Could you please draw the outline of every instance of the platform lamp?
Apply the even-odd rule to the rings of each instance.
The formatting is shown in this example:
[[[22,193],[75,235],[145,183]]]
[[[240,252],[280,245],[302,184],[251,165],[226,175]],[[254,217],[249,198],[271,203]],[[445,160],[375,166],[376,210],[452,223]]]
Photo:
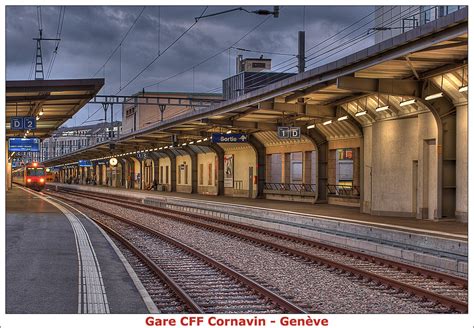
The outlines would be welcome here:
[[[345,116],[343,112],[342,115],[337,118],[337,121],[343,121],[348,119],[348,115],[347,114],[348,110],[346,110],[346,112]]]
[[[441,75],[441,92],[436,93],[429,95],[425,97],[425,100],[432,100],[443,97],[443,87],[444,75]]]
[[[382,104],[382,107],[380,104],[380,92],[378,96],[378,101],[377,106],[375,110],[377,112],[379,112],[384,111],[389,109],[390,99],[390,94],[388,95],[387,100],[387,104],[385,105]]]
[[[462,83],[461,87],[459,87],[458,91],[461,92],[467,92],[468,90],[467,80],[466,79],[466,84],[463,82],[465,82],[464,78],[465,70],[463,66],[462,71],[462,79],[461,83]]]
[[[366,106],[364,110],[360,110],[359,112],[359,103],[358,99],[356,102],[357,106],[357,109],[355,115],[357,117],[363,116],[367,114],[367,96],[366,99]]]
[[[414,104],[415,102],[416,104],[416,99],[411,98],[413,99],[404,100],[404,97],[402,97],[402,101],[398,104],[402,107]]]

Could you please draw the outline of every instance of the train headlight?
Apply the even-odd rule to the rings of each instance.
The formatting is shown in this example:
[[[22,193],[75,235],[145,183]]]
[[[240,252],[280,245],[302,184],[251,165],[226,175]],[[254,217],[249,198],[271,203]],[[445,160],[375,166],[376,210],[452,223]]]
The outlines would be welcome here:
[[[31,178],[28,178],[27,181],[29,184],[31,182]]]
[[[44,181],[44,178],[40,178],[39,182],[40,180],[40,183],[44,183],[45,179]]]

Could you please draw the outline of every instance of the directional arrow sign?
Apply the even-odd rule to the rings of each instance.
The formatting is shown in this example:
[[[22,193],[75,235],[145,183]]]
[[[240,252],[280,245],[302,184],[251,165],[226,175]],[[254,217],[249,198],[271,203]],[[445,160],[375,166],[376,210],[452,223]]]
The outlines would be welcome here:
[[[248,142],[248,136],[247,134],[239,133],[228,134],[218,133],[213,133],[212,136],[212,142],[215,143],[241,143]]]

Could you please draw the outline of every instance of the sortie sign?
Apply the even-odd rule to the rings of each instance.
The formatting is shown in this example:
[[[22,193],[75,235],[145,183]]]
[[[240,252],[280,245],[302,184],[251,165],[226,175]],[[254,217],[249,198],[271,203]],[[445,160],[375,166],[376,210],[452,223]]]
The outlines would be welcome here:
[[[213,133],[211,139],[213,143],[241,143],[248,142],[248,135],[243,133],[234,133],[230,134],[218,133]]]

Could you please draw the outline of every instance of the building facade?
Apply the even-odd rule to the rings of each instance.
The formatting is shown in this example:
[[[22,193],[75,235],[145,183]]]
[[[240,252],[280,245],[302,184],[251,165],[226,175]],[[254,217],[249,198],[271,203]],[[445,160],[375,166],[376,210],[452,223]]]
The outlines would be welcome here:
[[[121,121],[116,121],[112,123],[104,123],[75,127],[63,127],[54,132],[51,137],[44,139],[41,145],[40,160],[44,161],[73,152],[78,150],[104,141],[114,136],[116,137],[120,134],[121,128]]]
[[[151,124],[172,118],[190,111],[194,110],[193,106],[180,105],[177,103],[181,102],[185,103],[191,99],[201,99],[209,101],[209,103],[222,100],[222,95],[219,93],[200,93],[178,92],[143,92],[137,95],[148,97],[156,97],[160,98],[160,105],[155,104],[147,104],[136,102],[127,103],[122,106],[122,133],[125,134],[133,132],[147,127]]]

